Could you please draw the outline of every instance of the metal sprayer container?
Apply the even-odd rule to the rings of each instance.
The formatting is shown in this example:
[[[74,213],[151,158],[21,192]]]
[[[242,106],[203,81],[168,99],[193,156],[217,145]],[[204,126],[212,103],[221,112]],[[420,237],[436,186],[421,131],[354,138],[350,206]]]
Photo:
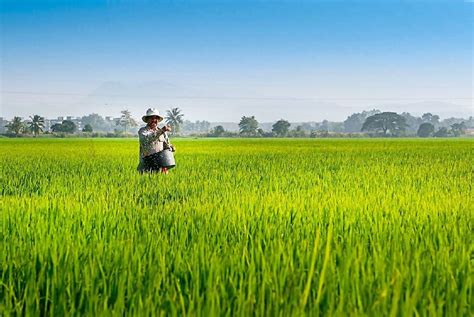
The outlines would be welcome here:
[[[156,160],[159,165],[159,166],[167,168],[172,168],[176,166],[174,155],[171,149],[165,149],[162,151],[158,152],[156,156]]]
[[[165,133],[165,149],[157,153],[157,155],[156,159],[158,164],[163,167],[168,168],[172,168],[176,166],[174,155],[174,149],[172,145],[170,145],[169,138],[167,133]]]

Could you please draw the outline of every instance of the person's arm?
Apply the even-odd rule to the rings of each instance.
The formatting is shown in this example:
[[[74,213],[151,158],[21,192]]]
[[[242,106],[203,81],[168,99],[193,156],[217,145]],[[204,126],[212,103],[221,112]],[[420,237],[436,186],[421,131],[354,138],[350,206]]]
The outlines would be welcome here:
[[[173,152],[175,151],[173,146],[169,141],[168,135],[164,134],[164,141],[163,146],[164,144],[164,149],[169,149]],[[165,125],[167,126],[162,127],[162,129],[164,132],[171,131],[172,129],[170,125]]]
[[[141,142],[150,143],[161,138],[159,137],[164,135],[164,131],[161,129],[149,130],[151,129],[140,129],[139,132],[139,138]]]
[[[171,125],[167,124],[169,125],[166,125],[161,128],[163,132],[173,131],[172,130],[172,129]]]

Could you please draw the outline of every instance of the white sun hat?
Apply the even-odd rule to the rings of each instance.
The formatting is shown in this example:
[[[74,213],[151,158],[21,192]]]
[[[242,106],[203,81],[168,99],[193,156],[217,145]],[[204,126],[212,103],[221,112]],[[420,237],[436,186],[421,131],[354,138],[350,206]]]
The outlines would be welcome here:
[[[164,118],[160,116],[159,111],[155,108],[150,108],[146,111],[146,115],[143,116],[142,119],[146,124],[149,117],[156,116],[158,117],[158,122],[162,121],[163,119]]]

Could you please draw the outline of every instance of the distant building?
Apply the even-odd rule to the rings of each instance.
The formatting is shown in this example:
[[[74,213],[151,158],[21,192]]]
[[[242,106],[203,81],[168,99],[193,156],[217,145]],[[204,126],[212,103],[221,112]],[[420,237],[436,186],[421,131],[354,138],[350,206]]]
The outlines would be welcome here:
[[[67,117],[72,119],[67,119],[73,122],[76,126],[77,131],[81,131],[83,127],[82,124],[81,118],[79,118]]]
[[[469,129],[465,129],[465,133],[464,134],[468,136],[474,136],[474,128],[467,128]]]
[[[59,119],[63,117],[58,117],[58,119],[45,119],[44,126],[44,132],[48,132],[47,131],[51,132],[51,127],[56,124],[59,123],[59,124],[62,123],[63,120],[61,120]]]
[[[7,130],[5,126],[8,124],[8,121],[6,120],[2,117],[0,117],[0,133],[5,133]]]
[[[65,116],[58,116],[57,119],[53,119],[45,120],[45,131],[50,131],[51,127],[55,124],[59,123],[59,124],[66,120],[73,122],[76,126],[76,131],[81,131],[83,127],[82,124],[82,118],[78,117],[69,116],[63,117]]]
[[[43,131],[46,132],[50,130],[51,124],[51,120],[45,118],[44,121],[44,126]]]

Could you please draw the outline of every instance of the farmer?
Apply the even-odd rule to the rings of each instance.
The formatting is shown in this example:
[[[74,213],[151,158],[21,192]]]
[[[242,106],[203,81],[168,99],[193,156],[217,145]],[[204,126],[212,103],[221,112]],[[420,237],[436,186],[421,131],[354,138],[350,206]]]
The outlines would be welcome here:
[[[149,108],[146,113],[141,119],[148,124],[144,127],[140,128],[138,132],[140,145],[140,152],[139,156],[140,160],[137,170],[140,172],[154,172],[161,171],[163,174],[168,172],[167,168],[160,166],[156,163],[156,157],[157,153],[171,146],[167,141],[165,137],[165,132],[171,131],[171,125],[166,125],[160,128],[156,125],[164,119],[160,116],[158,110],[154,108]]]

